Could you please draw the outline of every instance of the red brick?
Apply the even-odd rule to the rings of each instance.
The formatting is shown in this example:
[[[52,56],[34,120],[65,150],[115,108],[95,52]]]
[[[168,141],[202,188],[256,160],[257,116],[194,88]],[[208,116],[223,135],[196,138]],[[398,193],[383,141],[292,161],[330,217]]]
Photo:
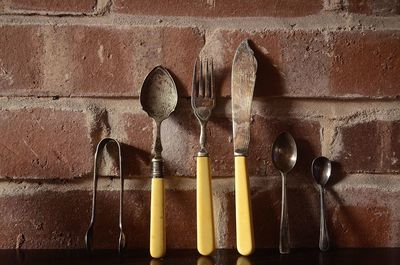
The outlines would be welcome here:
[[[175,78],[180,94],[182,94],[182,88],[188,86],[191,82],[191,67],[186,67],[194,61],[202,45],[202,36],[190,28],[175,28],[149,27],[124,28],[75,26],[71,27],[58,27],[49,37],[50,46],[57,48],[53,57],[58,59],[56,63],[64,62],[63,66],[68,77],[64,77],[64,73],[54,73],[57,77],[53,82],[49,82],[48,87],[52,88],[60,84],[62,91],[69,88],[71,95],[77,96],[86,95],[103,96],[135,96],[139,94],[142,83],[147,74],[159,63],[170,69]],[[65,44],[64,49],[58,50],[59,39],[63,39]],[[177,57],[175,53],[179,48],[181,55]]]
[[[121,141],[124,145],[123,149],[124,155],[124,164],[126,176],[146,176],[150,177],[151,173],[151,160],[152,156],[151,153],[153,141],[153,122],[144,112],[139,114],[129,113],[123,113],[119,123],[124,125],[123,132],[124,135],[121,135]]]
[[[390,32],[379,32],[367,31],[362,33],[358,32],[343,32],[332,34],[332,42],[334,49],[334,57],[330,77],[331,95],[346,96],[383,97],[395,97],[400,95],[398,85],[400,82],[400,76],[398,73],[400,69],[400,34],[396,31]],[[367,74],[372,72],[374,74]]]
[[[0,174],[1,177],[14,178],[42,179],[55,178],[57,179],[78,177],[90,173],[92,165],[92,149],[90,135],[90,131],[88,125],[88,115],[82,112],[76,111],[68,111],[34,108],[33,109],[11,110],[4,110],[0,112],[1,127],[0,128],[0,157],[1,161]]]
[[[400,141],[398,136],[400,131],[400,122],[380,121],[371,121],[337,128],[338,134],[332,148],[336,151],[337,159],[345,172],[373,172],[377,173],[400,172]]]
[[[329,44],[324,35],[321,31],[303,31],[294,31],[282,37],[283,69],[283,81],[280,90],[277,90],[273,95],[295,96],[306,97],[323,97],[332,96],[329,90],[329,72],[331,65],[331,58],[329,54],[330,49]],[[263,87],[269,87],[269,83],[265,83]]]
[[[336,246],[357,247],[378,247],[387,245],[390,238],[390,217],[391,219],[390,213],[386,207],[374,206],[367,207],[357,206],[344,206],[335,208],[333,215],[336,221],[333,225],[332,234],[332,239]],[[344,227],[343,223],[347,223]]]
[[[161,130],[161,135],[163,147],[163,154],[165,170],[165,174],[172,176],[194,176],[196,167],[195,164],[195,157],[198,151],[198,135],[196,131],[198,125],[195,117],[189,105],[189,100],[181,99],[174,113],[166,120],[162,123]]]
[[[41,90],[43,78],[43,72],[41,71],[40,64],[41,56],[44,52],[43,47],[44,40],[39,28],[30,26],[14,26],[2,25],[0,28],[0,46],[2,47],[0,50],[0,93],[3,95],[24,94],[29,94],[29,91]]]
[[[390,203],[398,196],[397,192],[388,191],[383,189],[370,190],[360,185],[347,189],[339,188],[332,191],[329,187],[326,193],[326,213],[328,229],[333,247],[392,247],[398,244],[397,240],[390,236],[394,225],[393,221],[396,220],[397,207]],[[291,239],[293,247],[317,247],[319,238],[319,194],[313,185],[298,187],[288,178],[288,205]],[[252,196],[253,220],[256,248],[277,248],[279,243],[279,228],[281,205],[281,192],[280,187],[252,187]],[[227,221],[227,232],[226,247],[235,247],[235,222],[234,193],[228,193],[225,199],[227,206],[226,210],[228,214]]]
[[[25,249],[80,248],[84,248],[84,236],[90,220],[91,200],[91,192],[82,190],[75,190],[63,192],[51,191],[33,191],[28,194],[10,195],[0,195],[0,209],[2,213],[0,224],[3,229],[0,230],[0,248],[14,248],[17,236],[23,233],[25,240],[21,247]],[[196,248],[195,191],[176,191],[166,190],[166,216],[167,240],[168,248]],[[149,242],[150,191],[134,191],[130,190],[125,192],[124,203],[124,228],[129,248],[148,248]],[[99,191],[97,199],[96,218],[94,237],[95,248],[116,248],[118,244],[118,213],[119,193],[115,191]]]
[[[396,15],[400,14],[400,6],[398,0],[381,0],[377,1],[373,0],[349,0],[348,3],[347,9],[349,12],[369,15],[373,15],[386,16]]]
[[[288,188],[287,192],[291,240],[293,247],[314,247],[318,245],[319,227],[319,217],[318,206],[319,200],[317,191],[314,186],[309,186],[305,189],[293,188]],[[253,222],[256,248],[277,248],[279,244],[279,233],[281,206],[281,187],[271,189],[253,188],[252,194]],[[228,205],[228,226],[229,235],[227,241],[228,247],[234,247],[236,243],[235,230],[235,222],[234,193],[227,195]]]
[[[43,1],[39,0],[8,0],[8,9],[13,12],[32,12],[36,11],[51,12],[67,12],[90,13],[95,10],[97,1],[95,0],[74,0],[70,1],[50,0]]]
[[[25,240],[21,247],[22,248],[82,248],[84,243],[84,237],[90,218],[89,212],[90,208],[90,197],[89,193],[84,191],[68,192],[39,192],[34,194],[4,195],[0,196],[0,207],[2,214],[0,222],[2,228],[0,231],[0,244],[1,248],[15,248],[17,237],[23,235]]]
[[[204,52],[214,60],[216,72],[216,84],[222,96],[230,96],[230,80],[231,66],[234,54],[240,42],[246,38],[250,38],[258,63],[258,68],[255,92],[255,97],[270,96],[318,97],[329,95],[328,91],[330,58],[327,54],[328,48],[324,37],[322,33],[318,31],[277,31],[257,32],[247,33],[240,31],[216,30],[207,41]]]
[[[310,174],[310,166],[313,159],[321,154],[321,127],[319,123],[320,122],[301,119],[287,118],[283,119],[279,118],[267,118],[257,115],[253,117],[252,129],[252,134],[250,143],[249,164],[249,174],[255,176],[264,176],[279,175],[279,173],[272,163],[272,145],[278,135],[284,131],[290,132],[294,138],[296,142],[298,154],[298,159],[294,168],[290,174],[302,176],[309,180]]]
[[[193,64],[203,44],[203,37],[195,28],[155,27],[136,26],[138,27],[86,26],[75,25],[71,26],[7,26],[2,28],[7,37],[0,40],[1,44],[10,49],[2,49],[0,60],[5,62],[7,68],[3,67],[8,75],[18,73],[14,78],[14,83],[10,83],[8,77],[0,79],[1,84],[0,95],[18,95],[103,96],[112,97],[127,96],[138,96],[143,81],[146,76],[156,65],[161,64],[168,68],[174,76],[180,96],[188,96],[185,88],[191,85],[192,67],[186,67]],[[176,50],[180,50],[180,56],[176,56]],[[38,38],[31,35],[37,31]],[[20,31],[28,33],[19,35]]]
[[[288,0],[280,1],[278,5],[276,1],[270,0],[253,0],[245,2],[237,0],[231,1],[209,1],[207,2],[198,0],[194,1],[183,1],[171,0],[166,2],[160,1],[148,1],[146,2],[138,0],[131,1],[125,0],[116,0],[113,5],[113,11],[123,13],[127,13],[136,15],[171,16],[195,16],[218,17],[247,17],[270,16],[277,16],[288,17],[305,16],[318,13],[322,8],[322,1],[318,0],[313,0],[309,1],[299,0],[292,1]]]
[[[204,56],[213,58],[215,73],[216,91],[220,96],[225,97],[230,95],[231,87],[230,88],[231,67],[234,55],[238,46],[245,38],[249,38],[253,45],[250,46],[255,50],[258,63],[258,73],[255,91],[255,96],[262,96],[272,94],[280,89],[282,84],[281,77],[279,72],[282,67],[282,51],[280,39],[280,33],[274,31],[262,33],[246,33],[239,31],[217,30],[208,38],[203,51]]]
[[[248,174],[251,176],[264,176],[279,175],[279,172],[273,167],[271,159],[272,149],[272,145],[278,134],[284,131],[289,131],[294,137],[298,146],[298,161],[296,166],[291,174],[296,175],[309,176],[309,167],[313,158],[321,154],[320,132],[321,128],[318,122],[293,119],[266,118],[255,115],[251,126],[251,135],[248,160]],[[212,171],[214,176],[228,177],[233,175],[234,170],[233,165],[233,156],[232,125],[230,119],[221,117],[222,118],[213,118],[209,125],[209,133],[216,136],[209,137],[209,151],[212,164],[211,163]]]

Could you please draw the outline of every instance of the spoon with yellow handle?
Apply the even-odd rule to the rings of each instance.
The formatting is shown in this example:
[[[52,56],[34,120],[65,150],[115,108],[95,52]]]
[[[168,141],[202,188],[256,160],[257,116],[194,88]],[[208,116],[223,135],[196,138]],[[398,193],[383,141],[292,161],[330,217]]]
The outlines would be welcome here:
[[[156,125],[156,138],[153,146],[152,173],[150,219],[150,253],[153,258],[160,258],[164,256],[166,251],[165,213],[164,212],[164,189],[163,166],[161,136],[161,125],[162,121],[169,117],[174,110],[177,104],[178,97],[175,83],[172,77],[166,69],[161,66],[157,66],[147,76],[142,86],[140,96],[140,101],[143,109],[154,121]]]

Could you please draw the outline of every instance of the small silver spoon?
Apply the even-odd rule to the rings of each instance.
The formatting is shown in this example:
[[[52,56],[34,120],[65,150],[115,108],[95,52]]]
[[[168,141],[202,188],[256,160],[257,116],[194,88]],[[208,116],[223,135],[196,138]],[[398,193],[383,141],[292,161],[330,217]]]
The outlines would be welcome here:
[[[331,162],[328,158],[321,156],[322,157],[315,158],[312,163],[312,169],[311,167],[313,177],[318,187],[320,194],[320,228],[319,247],[321,251],[327,251],[329,248],[329,237],[326,223],[325,212],[324,195],[325,187],[331,175]]]
[[[272,150],[272,160],[275,167],[280,171],[282,178],[282,207],[281,211],[280,232],[280,239],[279,248],[281,254],[286,254],[290,252],[290,239],[289,224],[287,204],[286,193],[286,174],[292,170],[296,163],[297,159],[297,147],[294,139],[289,132],[283,132],[278,136],[273,145]]]

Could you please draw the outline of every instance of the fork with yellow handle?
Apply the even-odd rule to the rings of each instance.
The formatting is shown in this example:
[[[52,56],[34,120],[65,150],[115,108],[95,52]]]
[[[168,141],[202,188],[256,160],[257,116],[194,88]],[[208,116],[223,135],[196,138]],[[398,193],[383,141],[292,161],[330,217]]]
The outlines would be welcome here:
[[[192,109],[200,124],[201,129],[200,138],[200,150],[197,155],[196,160],[197,164],[196,181],[197,188],[196,192],[197,216],[197,248],[200,254],[205,255],[210,255],[215,249],[214,223],[213,212],[212,193],[210,167],[208,152],[205,147],[206,141],[206,126],[216,102],[214,93],[213,70],[213,63],[206,60],[195,61],[193,77],[191,101]],[[197,67],[199,63],[199,72]]]

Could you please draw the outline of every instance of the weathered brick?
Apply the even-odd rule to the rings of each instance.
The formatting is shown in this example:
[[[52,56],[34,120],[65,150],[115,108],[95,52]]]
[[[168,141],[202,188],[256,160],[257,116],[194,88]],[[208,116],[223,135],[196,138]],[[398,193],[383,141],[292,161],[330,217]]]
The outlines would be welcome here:
[[[287,192],[291,240],[293,247],[313,247],[318,245],[319,228],[318,193],[312,185],[305,189],[288,188]],[[279,243],[279,233],[281,206],[281,191],[280,187],[274,187],[276,188],[259,190],[259,188],[252,188],[252,199],[253,221],[255,240],[257,248],[276,248]],[[228,221],[229,238],[227,241],[229,247],[234,247],[236,243],[235,230],[235,223],[234,192],[227,196],[229,218]]]
[[[362,186],[354,186],[350,188],[329,188],[326,192],[326,213],[328,229],[333,247],[392,247],[398,244],[398,239],[390,235],[398,218],[396,213],[398,206],[391,203],[396,196],[398,192],[388,191],[380,188],[369,190]],[[291,239],[293,247],[317,247],[319,238],[319,194],[313,185],[297,187],[288,179],[289,188],[287,192],[288,198],[288,205]],[[281,192],[280,187],[272,187],[252,187],[252,203],[255,240],[257,248],[277,248],[279,243],[279,228],[281,205]],[[226,247],[232,248],[236,245],[235,228],[235,212],[234,193],[229,193],[225,198],[227,216],[227,236]]]
[[[277,16],[288,17],[305,16],[319,13],[323,4],[321,0],[313,0],[309,1],[299,0],[292,1],[288,0],[280,1],[278,5],[275,0],[253,0],[245,2],[237,0],[228,2],[226,1],[181,1],[173,0],[166,3],[162,1],[152,1],[145,2],[137,0],[133,1],[121,0],[114,1],[113,11],[123,13],[127,13],[136,15],[187,16],[225,17],[247,17],[270,16]]]
[[[22,94],[29,95],[31,91],[40,91],[42,85],[43,75],[40,62],[44,49],[43,42],[44,44],[43,35],[37,27],[27,26],[20,26],[0,25],[0,55],[0,93],[3,95],[15,95]]]
[[[197,121],[189,105],[189,100],[182,99],[175,111],[169,118],[162,123],[161,130],[161,135],[163,147],[163,152],[162,154],[164,159],[165,173],[170,176],[195,176],[195,156],[198,150],[196,148],[198,145],[198,135],[196,135],[196,131]]]
[[[317,156],[321,155],[321,127],[318,121],[314,121],[290,118],[267,118],[257,115],[253,117],[251,143],[250,141],[249,166],[249,174],[255,176],[264,176],[279,175],[279,173],[272,163],[272,145],[276,138],[281,132],[286,131],[292,134],[296,142],[298,155],[296,164],[290,175],[301,176],[305,177],[307,180],[310,176],[310,166],[313,159]]]
[[[341,127],[337,128],[338,135],[336,137],[332,148],[337,160],[342,166],[344,171],[348,173],[353,172],[375,172],[379,173],[400,172],[400,140],[398,136],[400,131],[400,121],[393,122],[387,121],[370,121]]]
[[[215,63],[216,77],[216,87],[221,90],[220,95],[225,96],[230,96],[230,80],[231,66],[235,51],[241,41],[246,38],[250,38],[258,63],[258,67],[255,94],[256,97],[269,96],[319,97],[329,95],[328,85],[329,81],[329,74],[330,58],[327,54],[328,46],[322,33],[318,31],[285,31],[247,32],[231,30],[216,30],[207,41],[204,51],[205,55],[212,57]]]
[[[6,37],[0,39],[1,44],[10,49],[3,49],[0,53],[0,62],[4,61],[2,68],[0,95],[18,95],[103,96],[138,96],[142,82],[151,69],[160,63],[168,68],[174,76],[180,95],[187,96],[186,87],[190,86],[191,81],[192,67],[186,67],[193,64],[203,44],[203,37],[195,28],[169,27],[153,27],[139,26],[135,27],[89,26],[74,25],[68,26],[19,26],[15,25],[0,27]],[[175,54],[176,50],[180,50],[180,57]]]
[[[146,176],[150,177],[151,171],[151,153],[153,141],[153,124],[151,119],[144,113],[127,113],[122,114],[119,123],[123,125],[123,131],[121,134],[121,140],[124,144],[123,150],[124,154],[124,167],[126,176]]]
[[[251,137],[249,149],[248,166],[248,172],[250,176],[263,176],[278,175],[279,173],[272,164],[271,157],[271,146],[278,134],[284,131],[288,131],[294,135],[298,145],[298,162],[292,174],[306,176],[310,175],[309,169],[313,158],[321,154],[321,127],[318,121],[303,120],[292,118],[285,119],[273,117],[265,117],[258,115],[253,115],[251,126]],[[163,154],[165,162],[166,172],[169,175],[184,176],[195,176],[195,167],[196,169],[195,157],[199,149],[200,126],[191,109],[188,101],[182,102],[173,115],[163,123],[162,136],[164,150]],[[210,157],[212,174],[215,177],[230,177],[234,174],[233,159],[232,124],[231,118],[220,112],[222,108],[216,109],[207,125],[207,149]],[[226,104],[226,100],[218,103],[216,104]]]
[[[400,95],[399,91],[400,76],[398,73],[400,69],[400,33],[396,31],[377,32],[369,31],[361,33],[357,31],[355,32],[341,32],[332,34],[332,41],[334,57],[330,74],[330,93],[335,96],[353,96],[376,97],[395,97]]]
[[[92,150],[89,125],[89,117],[87,113],[76,111],[56,110],[48,109],[35,108],[31,109],[9,110],[2,110],[0,113],[0,133],[1,137],[0,142],[0,156],[1,160],[0,177],[13,178],[44,179],[53,178],[57,179],[62,178],[74,178],[87,174],[91,171],[92,161]]]
[[[284,131],[289,131],[294,137],[297,142],[298,148],[298,161],[296,166],[291,174],[305,176],[309,176],[309,169],[312,159],[321,153],[320,132],[321,128],[318,122],[308,121],[292,119],[266,118],[256,115],[252,117],[251,130],[251,134],[248,160],[248,174],[251,176],[264,176],[279,175],[279,173],[274,167],[271,160],[272,149],[272,145],[278,134]],[[212,162],[211,167],[214,176],[221,176],[226,177],[232,176],[234,172],[233,159],[232,124],[229,118],[212,118],[208,129],[209,135],[215,135],[209,138],[209,148],[210,157]]]
[[[135,96],[139,94],[142,83],[147,74],[157,65],[161,64],[168,68],[174,76],[181,95],[186,96],[181,90],[191,83],[191,67],[186,67],[194,62],[202,43],[202,37],[192,28],[147,27],[123,28],[75,26],[69,27],[57,27],[48,37],[48,43],[54,50],[52,57],[58,59],[48,66],[51,68],[61,60],[64,72],[51,72],[57,76],[47,84],[49,90],[58,85],[59,90],[64,91],[68,89],[73,96],[88,95],[100,96],[104,95],[113,96]],[[59,49],[60,38],[64,40],[64,49]],[[181,56],[176,56],[175,51],[181,51]]]
[[[369,15],[388,16],[400,14],[400,6],[398,0],[348,0],[347,10],[353,13],[357,13]]]
[[[82,248],[84,245],[84,236],[90,220],[90,197],[89,193],[84,191],[68,192],[54,192],[49,191],[30,194],[21,194],[15,195],[9,194],[0,196],[0,207],[2,214],[0,221],[1,226],[0,235],[1,235],[0,244],[1,248],[15,248],[17,239],[23,235],[24,240],[20,247],[23,248]],[[117,210],[117,203],[115,208]]]
[[[2,213],[0,220],[1,230],[0,248],[14,248],[18,235],[23,235],[25,239],[21,247],[25,249],[84,248],[84,237],[90,221],[91,201],[91,192],[82,190],[73,190],[64,192],[32,190],[29,194],[10,195],[0,195],[0,209]],[[166,190],[166,223],[168,248],[196,248],[195,195],[195,191],[178,191]],[[149,242],[150,192],[127,190],[124,196],[124,228],[129,248],[148,248]],[[119,191],[99,191],[97,199],[96,218],[94,237],[95,248],[116,248],[118,244],[118,215]]]
[[[252,48],[255,49],[258,66],[258,72],[255,91],[255,96],[262,96],[274,94],[274,91],[280,91],[282,84],[282,78],[279,72],[282,67],[282,51],[279,32],[270,31],[263,33],[245,33],[241,31],[229,30],[216,30],[207,40],[206,44],[202,52],[202,55],[213,59],[215,74],[216,92],[221,96],[225,97],[231,95],[231,67],[234,55],[238,46],[244,39],[248,38],[251,40]]]
[[[40,11],[48,13],[55,12],[65,12],[88,13],[92,13],[95,9],[97,4],[97,0],[76,0],[70,1],[48,0],[44,1],[38,0],[7,0],[7,9],[12,12],[30,13],[31,12]]]

